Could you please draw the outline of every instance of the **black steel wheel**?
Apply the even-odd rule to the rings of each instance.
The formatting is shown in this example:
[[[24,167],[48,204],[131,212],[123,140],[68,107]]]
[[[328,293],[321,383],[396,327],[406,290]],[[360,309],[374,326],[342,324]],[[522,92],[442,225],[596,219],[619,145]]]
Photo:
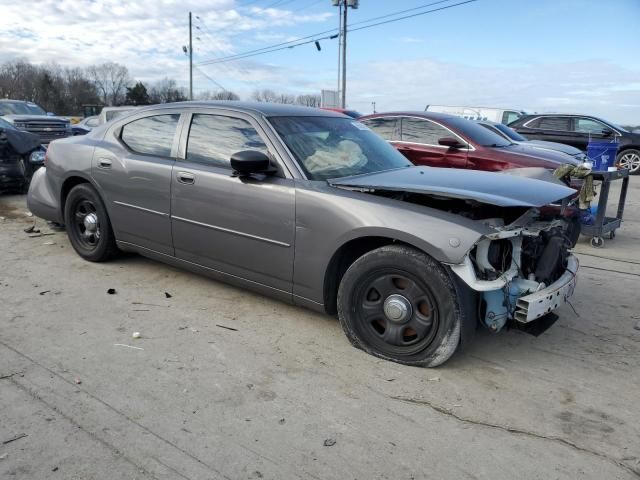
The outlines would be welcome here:
[[[89,184],[81,184],[74,187],[69,194],[66,201],[64,214],[66,227],[71,244],[79,255],[87,260],[96,262],[108,260],[117,250],[115,240],[107,212],[101,199],[93,187]]]
[[[392,245],[379,248],[366,254],[352,264],[343,277],[338,294],[338,308],[340,321],[347,336],[354,345],[376,356],[405,364],[425,366],[436,366],[446,361],[456,351],[460,336],[460,318],[455,289],[448,272],[429,256],[410,247]]]

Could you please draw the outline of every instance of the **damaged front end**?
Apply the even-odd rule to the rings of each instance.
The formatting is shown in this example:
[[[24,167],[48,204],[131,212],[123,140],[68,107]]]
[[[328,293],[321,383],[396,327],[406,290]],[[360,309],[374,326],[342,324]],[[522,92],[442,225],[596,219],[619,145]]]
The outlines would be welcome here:
[[[483,236],[468,253],[461,264],[450,266],[453,272],[480,296],[479,319],[486,327],[495,332],[500,331],[510,319],[519,324],[527,324],[549,314],[567,302],[574,292],[578,267],[577,258],[570,253],[572,242],[569,235],[569,225],[564,218],[547,219],[543,217],[538,209],[533,208],[526,211],[521,217],[506,225],[502,218],[487,219],[482,222],[491,227],[492,232]]]

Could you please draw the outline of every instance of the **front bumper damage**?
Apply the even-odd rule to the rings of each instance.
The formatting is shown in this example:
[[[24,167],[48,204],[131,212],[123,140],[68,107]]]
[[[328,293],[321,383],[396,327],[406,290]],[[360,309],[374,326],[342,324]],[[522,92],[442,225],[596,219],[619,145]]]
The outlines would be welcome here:
[[[496,232],[483,236],[465,257],[462,263],[449,266],[462,281],[479,294],[480,302],[478,313],[481,322],[492,331],[496,332],[502,329],[507,322],[511,320],[521,324],[527,324],[544,317],[568,302],[575,289],[579,264],[577,258],[568,251],[568,243],[564,242],[561,235],[554,237],[555,233],[562,232],[566,225],[562,220],[531,222],[524,218],[508,226],[492,225]],[[528,245],[532,242],[547,242],[541,247],[541,252],[532,265],[531,256],[523,253],[523,242]],[[496,254],[494,242],[501,242],[500,248],[505,252],[503,256]],[[523,262],[528,262],[527,269]]]

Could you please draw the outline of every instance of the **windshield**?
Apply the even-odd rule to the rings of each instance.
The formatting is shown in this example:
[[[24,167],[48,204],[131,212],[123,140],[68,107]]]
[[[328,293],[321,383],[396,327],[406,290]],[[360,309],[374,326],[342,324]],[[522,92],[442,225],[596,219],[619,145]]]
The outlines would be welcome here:
[[[452,117],[447,119],[447,125],[455,129],[469,141],[478,145],[489,147],[505,147],[511,145],[511,141],[506,139],[497,133],[488,129],[477,123],[460,117]]]
[[[410,166],[410,162],[392,146],[359,122],[352,119],[333,117],[311,116],[313,117],[273,117],[269,119],[274,128],[297,160],[309,179],[314,180],[322,180],[376,172]]]
[[[514,141],[528,141],[526,138],[511,128],[503,124],[494,124],[492,126],[501,132],[510,139]]]
[[[0,115],[10,115],[14,114],[25,115],[46,115],[46,112],[36,104],[28,102],[10,102],[4,101],[0,103]]]

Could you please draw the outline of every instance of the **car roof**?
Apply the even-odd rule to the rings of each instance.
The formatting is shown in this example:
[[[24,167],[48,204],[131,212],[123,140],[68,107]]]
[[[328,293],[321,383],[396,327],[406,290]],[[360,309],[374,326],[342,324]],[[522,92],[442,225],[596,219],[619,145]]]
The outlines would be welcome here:
[[[368,115],[362,117],[358,120],[360,120],[371,118],[390,116],[404,116],[417,117],[436,120],[446,120],[463,118],[458,116],[450,114],[441,113],[424,111],[395,111],[391,112],[385,112]]]
[[[343,118],[347,116],[339,113],[321,109],[296,105],[261,102],[237,101],[188,101],[186,102],[179,102],[155,105],[144,108],[144,111],[152,111],[156,109],[200,107],[220,108],[261,114],[268,117],[281,116],[313,116],[336,117]]]

